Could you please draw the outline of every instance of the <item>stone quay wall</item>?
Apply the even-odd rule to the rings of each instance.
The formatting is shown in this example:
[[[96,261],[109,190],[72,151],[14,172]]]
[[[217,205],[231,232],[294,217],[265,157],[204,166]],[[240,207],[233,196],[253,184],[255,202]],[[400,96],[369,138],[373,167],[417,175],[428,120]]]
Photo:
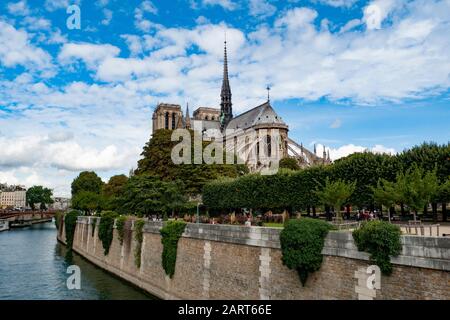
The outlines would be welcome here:
[[[282,264],[279,237],[280,229],[259,227],[249,227],[225,225],[187,224],[185,231],[179,241],[175,273],[172,279],[165,275],[161,262],[162,246],[159,231],[162,226],[162,222],[147,222],[144,228],[140,269],[135,266],[135,245],[133,226],[125,229],[123,244],[119,243],[117,230],[114,230],[114,237],[108,256],[104,255],[102,245],[98,235],[98,218],[79,216],[74,237],[73,250],[98,266],[120,277],[162,299],[236,299],[357,299],[362,297],[370,299],[439,299],[450,300],[450,238],[414,236],[402,236],[403,249],[401,255],[391,259],[394,265],[393,273],[389,276],[381,275],[381,288],[370,290],[360,286],[366,283],[361,279],[361,270],[365,270],[370,265],[368,254],[357,250],[351,234],[347,232],[330,232],[326,238],[323,252],[324,258],[320,270],[309,275],[306,285],[302,286],[296,271],[289,269]],[[58,233],[58,240],[65,242],[64,227]],[[97,223],[92,236],[93,222]]]

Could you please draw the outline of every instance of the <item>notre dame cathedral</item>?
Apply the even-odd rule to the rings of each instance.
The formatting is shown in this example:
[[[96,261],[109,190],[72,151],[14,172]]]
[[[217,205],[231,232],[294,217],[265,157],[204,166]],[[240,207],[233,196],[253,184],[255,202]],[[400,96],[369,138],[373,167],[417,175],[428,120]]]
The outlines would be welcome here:
[[[193,113],[193,118],[190,117],[188,104],[184,116],[180,105],[175,104],[159,103],[154,111],[152,119],[153,123],[153,132],[159,129],[188,129],[201,130],[203,140],[216,140],[215,132],[224,137],[226,141],[234,141],[233,149],[237,156],[244,161],[252,172],[262,170],[267,164],[262,159],[264,154],[272,160],[278,161],[286,157],[290,157],[296,159],[300,167],[307,167],[319,164],[331,164],[330,156],[324,150],[321,158],[316,153],[316,146],[313,153],[288,137],[288,126],[276,112],[271,105],[269,95],[266,102],[234,117],[232,110],[232,96],[228,73],[227,49],[225,40],[224,55],[224,62],[220,109],[208,107],[199,107]]]

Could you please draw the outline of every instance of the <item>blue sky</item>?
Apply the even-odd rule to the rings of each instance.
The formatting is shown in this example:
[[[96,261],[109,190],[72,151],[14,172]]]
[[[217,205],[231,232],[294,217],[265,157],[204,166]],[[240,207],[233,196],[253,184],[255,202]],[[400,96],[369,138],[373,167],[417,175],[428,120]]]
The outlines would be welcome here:
[[[159,102],[190,104],[191,110],[201,106],[218,107],[222,69],[223,42],[225,33],[228,39],[230,79],[233,96],[233,109],[236,115],[265,101],[265,86],[271,85],[271,103],[290,127],[290,136],[311,149],[316,143],[320,154],[324,145],[335,159],[366,148],[375,152],[398,152],[424,141],[449,142],[450,118],[450,2],[445,0],[289,0],[189,0],[164,1],[74,0],[4,0],[0,4],[0,181],[27,185],[42,184],[53,188],[56,195],[69,195],[71,180],[82,170],[96,170],[105,181],[113,174],[126,173],[136,165],[142,147],[150,136],[152,108]],[[81,30],[70,30],[67,26],[67,6],[77,4],[81,11]]]

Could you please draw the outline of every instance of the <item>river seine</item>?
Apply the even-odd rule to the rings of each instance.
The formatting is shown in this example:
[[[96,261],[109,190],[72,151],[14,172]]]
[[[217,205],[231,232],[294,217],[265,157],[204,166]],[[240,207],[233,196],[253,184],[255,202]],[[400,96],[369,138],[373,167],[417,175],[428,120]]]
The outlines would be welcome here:
[[[110,299],[133,300],[154,299],[153,297],[104,271],[74,253],[72,262],[70,264],[65,261],[66,248],[56,240],[56,228],[53,222],[38,224],[22,229],[16,229],[0,232],[0,300],[84,300],[88,299],[95,300],[106,300]],[[78,265],[81,271],[81,289],[68,290],[66,282],[71,273],[66,273],[69,265]]]

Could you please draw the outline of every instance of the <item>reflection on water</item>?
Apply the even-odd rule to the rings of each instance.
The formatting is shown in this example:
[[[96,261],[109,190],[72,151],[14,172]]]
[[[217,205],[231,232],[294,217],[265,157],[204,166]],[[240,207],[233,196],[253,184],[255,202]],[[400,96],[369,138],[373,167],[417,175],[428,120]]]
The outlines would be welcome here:
[[[66,272],[69,265],[65,260],[66,248],[56,241],[56,229],[54,223],[49,222],[22,229],[16,229],[0,233],[0,299],[46,299],[68,300],[89,299],[130,299],[134,300],[153,299],[153,297],[115,277],[95,266],[78,255],[74,253],[71,264],[78,265],[81,270],[81,290],[67,290],[66,281],[69,276]]]

